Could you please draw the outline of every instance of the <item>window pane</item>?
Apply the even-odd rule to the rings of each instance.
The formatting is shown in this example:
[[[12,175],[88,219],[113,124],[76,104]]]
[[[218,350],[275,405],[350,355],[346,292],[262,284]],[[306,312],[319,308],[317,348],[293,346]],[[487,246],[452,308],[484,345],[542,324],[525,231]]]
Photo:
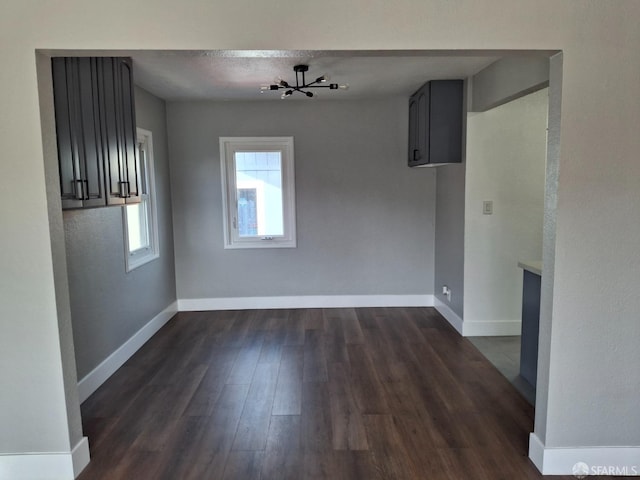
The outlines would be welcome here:
[[[127,210],[127,221],[128,235],[129,251],[133,252],[140,249],[149,247],[149,233],[148,228],[149,224],[148,219],[148,199],[143,198],[142,202],[138,204],[134,204],[126,206]]]
[[[284,236],[283,194],[282,189],[282,164],[280,152],[235,152],[237,215],[239,236]]]
[[[238,189],[238,231],[240,236],[254,236],[258,234],[257,225],[257,211],[256,207],[257,191],[256,189],[250,189],[244,188],[242,189]]]
[[[139,161],[141,185],[140,187],[142,194],[149,194],[148,181],[148,175],[147,171],[148,167],[147,153],[144,143],[138,144],[140,163]]]

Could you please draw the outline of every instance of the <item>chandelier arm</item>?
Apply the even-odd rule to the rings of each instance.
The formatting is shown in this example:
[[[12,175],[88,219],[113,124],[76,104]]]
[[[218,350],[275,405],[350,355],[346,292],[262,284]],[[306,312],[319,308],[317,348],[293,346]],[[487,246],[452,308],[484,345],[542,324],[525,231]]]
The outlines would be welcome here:
[[[314,81],[306,85],[304,85],[304,88],[312,87],[315,88],[322,87],[322,85],[315,85],[319,83],[321,83],[317,80]]]
[[[316,85],[312,84],[296,86],[288,85],[289,86],[276,85],[277,89],[281,89],[285,90],[287,89],[291,89],[295,91],[301,91],[301,93],[303,89],[312,88],[327,88],[331,89],[331,85]]]

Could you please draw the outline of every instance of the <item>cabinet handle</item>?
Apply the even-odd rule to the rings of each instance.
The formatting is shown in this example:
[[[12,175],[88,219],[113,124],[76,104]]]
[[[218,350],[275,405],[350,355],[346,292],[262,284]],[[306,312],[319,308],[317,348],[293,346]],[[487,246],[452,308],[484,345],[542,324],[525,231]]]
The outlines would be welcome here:
[[[418,149],[414,149],[413,152],[413,161],[416,161],[420,159],[420,151]]]
[[[130,196],[130,182],[126,181],[121,181],[119,182],[120,190],[120,198],[129,198]]]
[[[75,199],[79,200],[83,200],[85,199],[84,192],[84,182],[81,178],[80,180],[75,180],[73,181],[74,185],[74,189]]]
[[[83,182],[83,196],[85,200],[89,200],[89,192],[88,179],[84,179],[82,182]]]

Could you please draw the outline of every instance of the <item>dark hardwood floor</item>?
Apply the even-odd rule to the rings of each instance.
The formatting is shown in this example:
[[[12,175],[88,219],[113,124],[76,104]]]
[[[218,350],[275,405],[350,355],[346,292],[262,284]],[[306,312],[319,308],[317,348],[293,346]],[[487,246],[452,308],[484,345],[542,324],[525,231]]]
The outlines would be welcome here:
[[[119,479],[135,480],[218,479],[455,479],[506,480],[543,478],[527,458],[528,434],[532,430],[534,410],[468,340],[461,338],[433,308],[365,308],[202,312],[179,313],[82,405],[84,432],[89,438],[92,461],[81,475],[80,480]]]

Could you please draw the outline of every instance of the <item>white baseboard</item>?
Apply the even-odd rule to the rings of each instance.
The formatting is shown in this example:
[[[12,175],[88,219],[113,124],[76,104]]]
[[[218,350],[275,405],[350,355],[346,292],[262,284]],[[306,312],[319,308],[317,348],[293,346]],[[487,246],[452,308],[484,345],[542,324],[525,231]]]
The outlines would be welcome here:
[[[0,455],[0,480],[74,480],[89,463],[89,451],[87,438],[83,437],[71,452],[29,453]]]
[[[174,302],[166,308],[152,319],[115,351],[88,374],[78,382],[78,391],[80,402],[84,401],[94,392],[164,325],[178,312],[177,302]]]
[[[544,459],[544,446],[536,434],[532,432],[529,438],[529,457],[531,460],[542,474],[543,469]]]
[[[463,322],[463,331],[462,335],[466,337],[473,336],[512,336],[521,334],[521,320],[505,321],[467,321],[469,320]]]
[[[439,313],[464,337],[475,336],[509,336],[521,334],[521,321],[472,321],[464,320],[457,315],[448,305],[436,297],[434,297],[434,306]]]
[[[535,433],[530,433],[529,457],[543,475],[573,475],[575,466],[580,463],[587,467],[587,475],[640,476],[640,447],[586,447],[564,448],[546,448]],[[582,473],[577,471],[574,473]]]
[[[434,307],[462,336],[463,332],[463,327],[464,323],[462,319],[446,304],[440,300],[436,297],[434,297]]]
[[[78,476],[90,462],[90,454],[88,441],[88,437],[83,437],[74,448],[71,453],[74,474],[74,478]]]
[[[242,297],[183,299],[178,299],[178,311],[229,310],[299,308],[345,308],[368,307],[402,307],[433,306],[433,295],[345,295],[319,296],[293,296],[271,297]]]

